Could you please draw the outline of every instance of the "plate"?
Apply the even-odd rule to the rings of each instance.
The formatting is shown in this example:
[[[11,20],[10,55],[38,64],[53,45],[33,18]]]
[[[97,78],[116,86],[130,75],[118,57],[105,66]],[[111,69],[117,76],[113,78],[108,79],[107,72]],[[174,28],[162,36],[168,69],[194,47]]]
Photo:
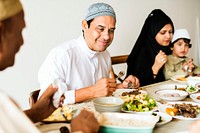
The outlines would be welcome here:
[[[187,78],[185,78],[185,75],[175,75],[170,78],[174,81],[176,81],[182,83],[187,83]]]
[[[80,110],[74,110],[69,106],[65,105],[67,106],[63,106],[63,109],[64,113],[68,120],[65,120],[65,119],[62,115],[60,111],[61,109],[61,107],[57,108],[50,116],[42,121],[42,122],[47,124],[50,123],[70,123],[72,118],[73,118],[78,115],[78,112],[79,114]]]
[[[198,101],[197,97],[199,96],[200,97],[200,93],[194,93],[196,94],[191,94],[190,97],[194,102],[200,103],[200,99]]]
[[[159,117],[158,116],[150,115],[129,114],[123,113],[102,113],[100,116],[99,120],[98,120],[100,124],[100,133],[133,133],[131,132],[137,133],[141,133],[143,132],[148,133],[152,133],[155,126],[159,119]]]
[[[121,97],[122,93],[125,92],[130,92],[134,90],[137,90],[135,89],[117,89],[115,90],[117,91],[113,92],[113,96],[116,97]],[[147,94],[147,92],[143,90],[139,90],[140,93],[141,91],[141,94]]]
[[[172,107],[172,105],[179,104],[184,104],[182,103],[189,104],[196,105],[200,107],[200,104],[193,102],[168,102],[165,104],[159,104],[159,105],[158,107],[160,111],[167,114],[166,109],[167,108]],[[200,113],[195,117],[197,118],[190,118],[184,117],[181,115],[171,116],[174,118],[182,120],[196,120],[200,118]]]
[[[178,84],[180,83],[174,84],[173,82],[173,84],[159,85],[157,88],[157,90],[165,90],[167,89],[172,90],[176,90],[174,89],[179,90],[186,90],[184,89],[188,86],[184,84]]]
[[[157,90],[155,93],[157,94],[160,99],[167,101],[175,101],[184,100],[188,95],[189,94],[185,91],[180,90],[176,90],[164,89],[166,90],[162,89],[161,90]]]
[[[151,114],[156,111],[158,110],[158,108],[154,108],[153,110],[145,112],[141,112],[131,111],[124,110],[122,107],[121,111],[127,113],[138,114],[142,114],[146,115],[147,113],[147,115]]]
[[[158,121],[156,124],[157,128],[158,127],[170,122],[172,120],[172,116],[169,115],[165,113],[159,112],[155,112],[152,114],[155,114],[161,117],[161,122]]]

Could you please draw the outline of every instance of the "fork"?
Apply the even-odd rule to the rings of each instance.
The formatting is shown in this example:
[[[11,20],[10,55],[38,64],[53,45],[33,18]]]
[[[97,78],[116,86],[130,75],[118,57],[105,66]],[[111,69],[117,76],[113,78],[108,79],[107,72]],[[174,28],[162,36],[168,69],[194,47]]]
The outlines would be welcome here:
[[[183,77],[186,78],[189,76],[189,71],[188,66],[185,66],[184,68],[186,71],[186,75]]]
[[[117,79],[121,82],[122,82],[124,81],[120,78],[123,76],[124,76],[125,72],[124,71],[120,71],[116,78]]]
[[[68,121],[67,117],[66,117],[64,112],[63,107],[61,107],[60,112],[65,120]]]

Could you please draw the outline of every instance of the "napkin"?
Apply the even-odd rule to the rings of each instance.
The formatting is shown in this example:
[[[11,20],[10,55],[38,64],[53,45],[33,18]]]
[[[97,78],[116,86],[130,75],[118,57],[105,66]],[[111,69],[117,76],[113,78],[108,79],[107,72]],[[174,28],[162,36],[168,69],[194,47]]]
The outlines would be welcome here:
[[[53,104],[57,109],[59,107],[60,101],[61,96],[65,93],[66,89],[67,88],[65,83],[58,79],[55,79],[52,84],[54,88],[57,87],[58,87],[58,89],[56,93],[54,94],[53,99]]]

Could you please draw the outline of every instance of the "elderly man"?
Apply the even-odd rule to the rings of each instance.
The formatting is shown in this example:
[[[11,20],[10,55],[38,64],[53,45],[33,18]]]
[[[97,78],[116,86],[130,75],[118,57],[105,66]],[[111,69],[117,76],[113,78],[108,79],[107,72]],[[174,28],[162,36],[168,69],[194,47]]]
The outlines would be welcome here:
[[[39,132],[29,119],[24,115],[24,113],[34,122],[40,121],[47,117],[56,109],[53,105],[52,96],[57,92],[58,88],[54,88],[50,84],[38,100],[32,107],[32,108],[27,110],[22,113],[13,101],[5,93],[0,92],[0,132],[3,133],[14,133],[12,132],[19,133],[35,133]],[[10,66],[14,65],[15,56],[18,51],[23,43],[22,31],[25,26],[24,15],[23,9],[21,4],[19,0],[0,0],[0,70],[3,70]],[[84,111],[73,121],[74,125],[83,125],[77,127],[72,125],[72,131],[79,131],[79,130],[91,132],[96,132],[98,129],[98,124],[96,120],[92,114],[86,111]],[[91,116],[88,119],[95,123],[91,126],[86,123],[79,123],[79,120],[83,121],[87,115]],[[62,97],[60,101],[62,103]]]
[[[78,38],[64,43],[51,50],[49,54],[39,70],[38,78],[42,92],[45,90],[49,83],[50,83],[56,79],[59,79],[63,84],[63,90],[65,97],[69,97],[65,100],[64,104],[81,102],[93,98],[111,95],[117,88],[128,88],[128,83],[132,83],[134,87],[139,87],[139,82],[137,78],[132,75],[126,78],[122,84],[117,84],[115,79],[109,78],[109,73],[111,69],[111,60],[109,52],[105,49],[112,43],[114,36],[116,21],[116,15],[112,7],[105,3],[95,3],[90,6],[87,11],[86,17],[82,22],[82,28],[83,34]]]

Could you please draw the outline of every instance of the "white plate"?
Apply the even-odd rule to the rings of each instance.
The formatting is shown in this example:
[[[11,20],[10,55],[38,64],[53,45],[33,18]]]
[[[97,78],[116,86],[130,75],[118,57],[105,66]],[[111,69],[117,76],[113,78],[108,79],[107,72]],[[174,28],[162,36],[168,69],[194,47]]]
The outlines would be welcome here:
[[[156,114],[161,117],[162,122],[161,120],[161,122],[157,122],[156,126],[158,127],[170,122],[172,120],[172,116],[169,115],[165,113],[159,112],[154,112],[154,114]]]
[[[191,94],[190,97],[194,102],[200,103],[200,100],[197,99],[198,96],[200,96],[200,93],[194,93],[196,94]]]
[[[184,84],[182,84],[176,83],[178,84],[173,84],[159,85],[157,88],[157,90],[161,90],[162,89],[166,90],[167,89],[171,90],[175,90],[175,88],[178,90],[186,90],[184,89],[188,86]]]
[[[184,78],[185,75],[175,75],[170,78],[174,81],[176,81],[182,83],[187,83],[187,77],[185,81],[177,79],[180,78]]]
[[[171,105],[179,104],[183,104],[183,103],[187,104],[198,105],[200,108],[200,104],[193,102],[167,102],[166,104],[162,104],[158,105],[159,110],[162,112],[167,114],[166,109],[166,108],[171,107],[173,106]],[[200,118],[200,114],[199,114],[195,117],[197,118],[190,118],[184,117],[180,115],[172,116],[174,118],[184,120],[196,120]]]
[[[126,113],[139,114],[152,114],[153,112],[158,110],[159,109],[155,107],[153,110],[146,112],[142,112],[130,111],[124,110],[122,107],[121,111]]]
[[[162,89],[161,90],[157,90],[155,93],[157,94],[160,99],[167,101],[177,101],[185,99],[188,95],[189,94],[185,91],[180,90],[176,90],[164,89],[166,90]]]
[[[116,97],[121,97],[122,93],[125,92],[130,92],[136,89],[117,89],[115,90],[117,91],[113,92],[113,96]],[[140,90],[138,91],[142,93],[140,94],[147,94],[147,92],[143,90]]]

